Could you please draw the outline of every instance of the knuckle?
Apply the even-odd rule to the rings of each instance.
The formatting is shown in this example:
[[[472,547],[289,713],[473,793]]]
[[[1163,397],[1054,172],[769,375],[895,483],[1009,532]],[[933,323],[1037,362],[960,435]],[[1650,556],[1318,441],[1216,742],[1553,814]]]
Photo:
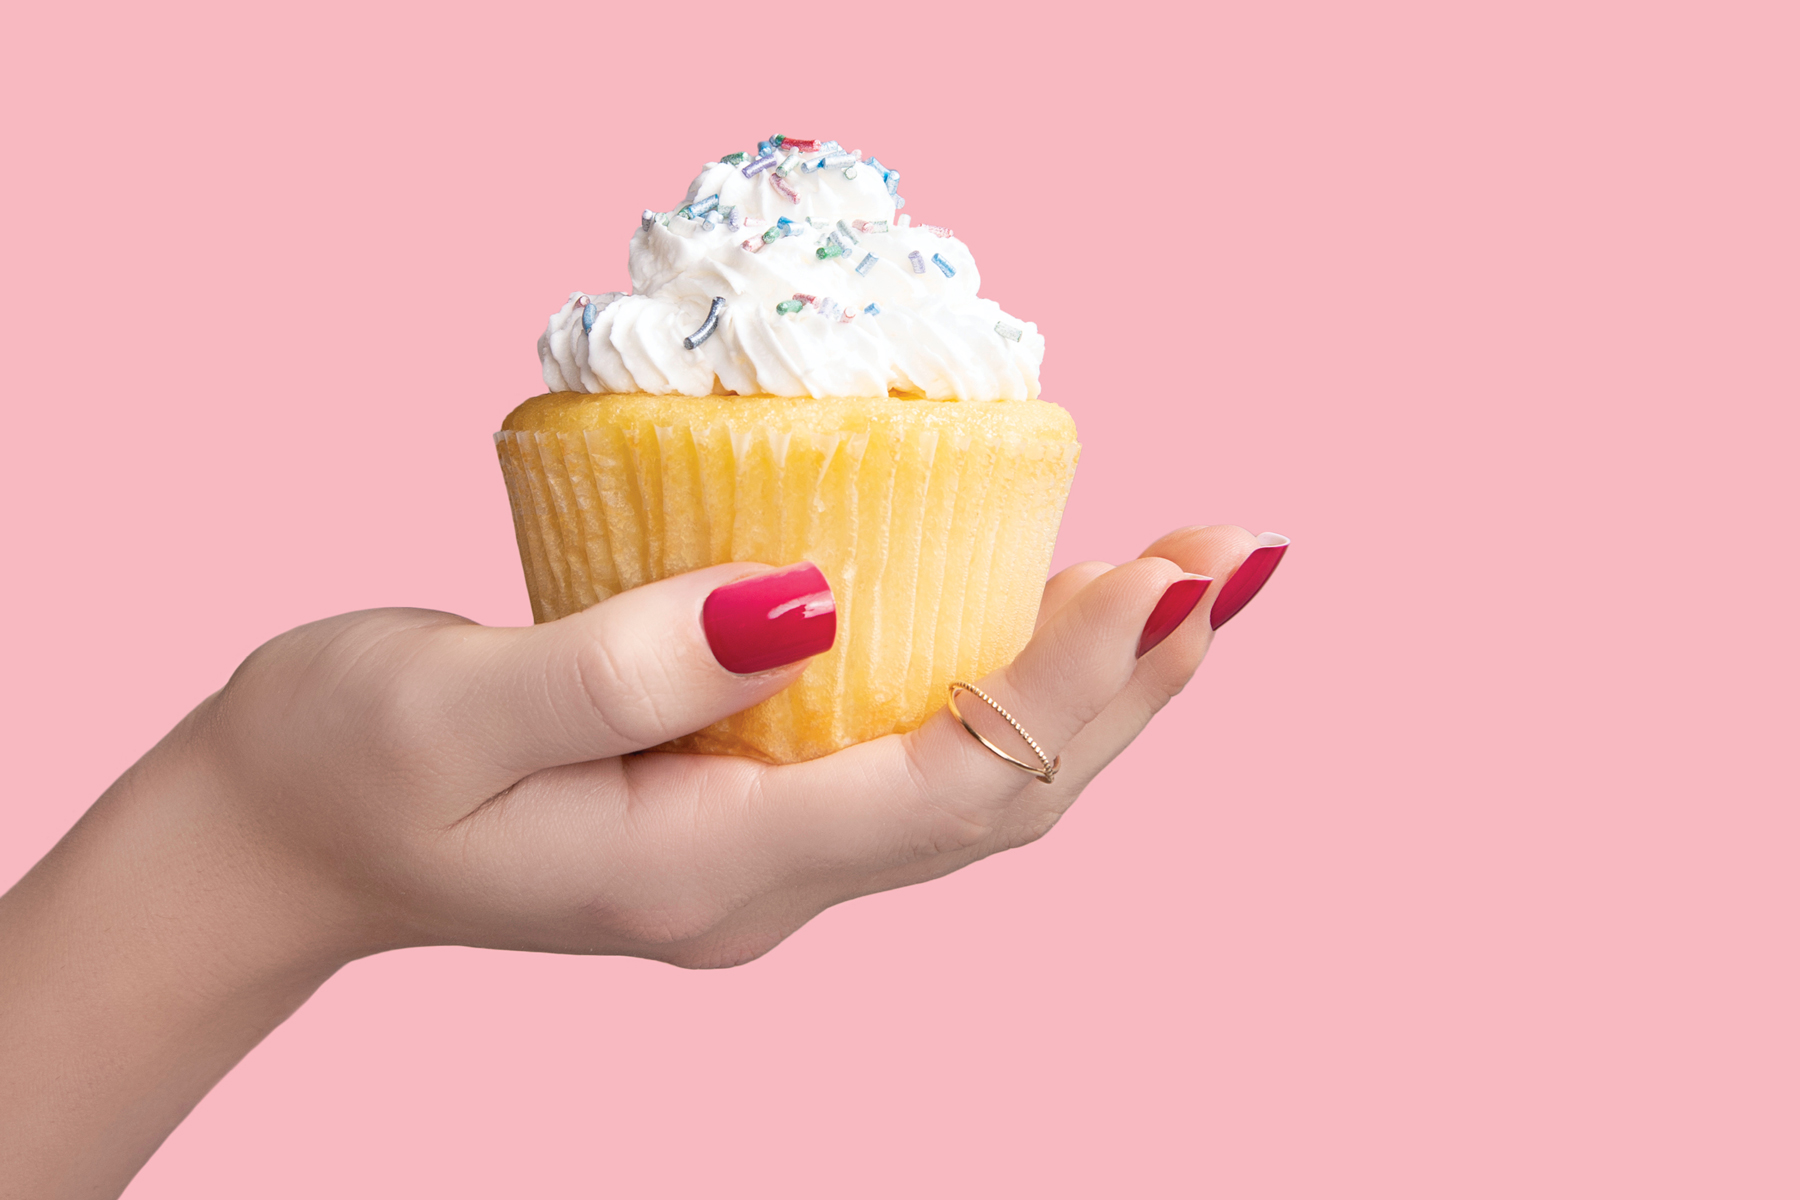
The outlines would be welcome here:
[[[658,655],[626,654],[611,638],[599,637],[584,642],[573,659],[577,682],[592,719],[597,720],[608,734],[631,744],[661,741],[666,722],[670,681]]]

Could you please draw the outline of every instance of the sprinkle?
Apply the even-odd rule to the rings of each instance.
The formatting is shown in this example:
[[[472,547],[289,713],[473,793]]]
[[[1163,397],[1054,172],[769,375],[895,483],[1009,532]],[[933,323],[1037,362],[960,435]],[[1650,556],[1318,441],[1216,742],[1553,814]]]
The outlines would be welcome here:
[[[740,171],[745,178],[750,178],[775,166],[777,161],[774,155],[765,153],[743,167]]]
[[[1017,328],[1001,322],[995,322],[995,332],[1003,338],[1015,342],[1021,341],[1022,331]]]
[[[856,161],[856,155],[841,150],[826,155],[818,161],[814,169],[823,169],[846,166]]]
[[[776,174],[784,178],[790,176],[795,168],[801,164],[801,156],[798,152],[787,155],[776,168]]]
[[[858,240],[845,221],[841,219],[836,222],[836,228],[848,241],[850,245],[858,244]]]
[[[715,222],[709,217],[700,218],[703,231],[710,233],[716,228]]]
[[[582,317],[582,327],[584,332],[591,331],[599,311],[598,306],[586,301]]]
[[[687,207],[692,218],[702,217],[718,208],[720,203],[720,197],[717,193],[704,199],[695,202]]]
[[[743,164],[749,157],[745,152],[739,151],[720,156],[719,162],[724,165],[739,166]]]
[[[842,306],[830,297],[823,297],[818,301],[816,306],[820,313],[829,319],[834,320],[840,319],[843,311]]]
[[[817,151],[821,146],[816,139],[783,138],[781,143],[783,148],[803,153]]]
[[[841,318],[841,322],[847,324],[851,322],[857,314],[856,310],[852,307],[849,307],[844,310]]]
[[[893,199],[894,199],[896,211],[905,207],[905,199],[897,194],[894,194]]]
[[[870,167],[879,172],[883,173],[884,177],[887,173],[887,169],[874,156],[870,156],[866,161]]]
[[[819,145],[818,149],[828,152],[835,152],[843,150],[840,143],[835,140],[827,140]]]
[[[771,243],[785,235],[779,226],[772,226],[761,234],[761,239],[762,243]]]
[[[653,210],[645,209],[642,214],[641,221],[641,227],[644,231],[648,231],[660,215]]]
[[[780,142],[776,139],[760,141],[757,146],[757,152],[759,156],[769,154]]]
[[[823,158],[810,163],[802,162],[801,167],[802,173],[807,174],[813,173],[820,169],[823,163]]]
[[[779,217],[775,228],[779,230],[779,236],[797,236],[801,231],[800,224],[787,217]]]
[[[812,295],[801,293],[794,293],[793,299],[803,304],[812,304],[816,303],[816,297]]]
[[[916,274],[924,274],[926,270],[926,263],[921,253],[917,251],[913,251],[908,253],[908,257]]]
[[[798,194],[787,180],[777,175],[770,175],[769,179],[773,187],[787,198],[791,202],[798,203]]]
[[[876,303],[871,302],[862,310],[867,314],[873,316],[880,314],[881,310]]]
[[[743,219],[741,206],[734,205],[726,207],[722,210],[728,229],[734,232],[743,226]]]
[[[854,164],[845,168],[842,173],[844,178],[848,180],[854,180],[857,176],[857,169]]]
[[[776,306],[777,314],[786,315],[798,312],[805,307],[804,303],[795,299],[780,301]]]
[[[916,227],[930,232],[940,238],[949,238],[953,236],[953,232],[951,229],[928,224],[922,224]]]
[[[874,221],[858,220],[853,223],[854,228],[861,232],[867,233],[871,232],[884,233],[889,232],[889,222],[885,220]]]
[[[724,297],[714,297],[706,318],[698,330],[692,335],[685,338],[683,344],[688,350],[693,350],[708,339],[715,330],[719,316],[726,304]]]
[[[741,245],[742,248],[752,253],[760,251],[766,240],[766,234],[763,239],[753,238],[746,239]]]
[[[939,254],[933,253],[932,260],[943,273],[946,278],[953,277],[956,273],[954,268],[948,264]]]
[[[897,170],[884,173],[884,184],[888,194],[897,196],[897,191],[900,174]]]
[[[845,251],[843,246],[835,240],[828,240],[816,250],[816,254],[819,259],[830,259],[844,255]]]
[[[866,275],[871,268],[879,262],[879,259],[871,253],[866,253],[855,269],[859,275]]]

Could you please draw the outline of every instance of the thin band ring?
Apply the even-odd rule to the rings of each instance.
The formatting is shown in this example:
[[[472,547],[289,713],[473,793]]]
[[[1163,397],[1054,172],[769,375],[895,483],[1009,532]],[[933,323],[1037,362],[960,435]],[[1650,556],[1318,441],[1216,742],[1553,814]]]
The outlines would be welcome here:
[[[1060,766],[1060,755],[1054,761],[1046,754],[1037,742],[1004,707],[973,684],[954,680],[949,685],[947,706],[967,731],[987,749],[1004,761],[1024,771],[1046,784],[1052,783]],[[975,729],[959,710],[957,696],[959,691],[966,691],[975,695],[1005,720],[1026,743],[1038,758],[1042,766],[1034,766],[1009,754]]]

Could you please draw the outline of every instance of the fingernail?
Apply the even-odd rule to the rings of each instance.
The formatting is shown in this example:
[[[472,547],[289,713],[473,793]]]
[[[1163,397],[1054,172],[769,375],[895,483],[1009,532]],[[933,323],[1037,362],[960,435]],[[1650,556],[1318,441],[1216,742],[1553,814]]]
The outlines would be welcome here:
[[[802,562],[780,570],[723,585],[709,594],[703,604],[702,623],[710,648],[719,664],[735,674],[753,674],[789,664],[829,650],[835,641],[836,609],[829,583],[814,564]]]
[[[1289,545],[1289,539],[1279,534],[1265,533],[1259,537],[1259,544],[1220,589],[1211,611],[1211,624],[1215,630],[1237,615],[1259,592],[1275,570]]]
[[[1138,643],[1137,655],[1141,657],[1175,631],[1198,604],[1212,581],[1211,577],[1189,574],[1173,582],[1166,588],[1146,622]]]

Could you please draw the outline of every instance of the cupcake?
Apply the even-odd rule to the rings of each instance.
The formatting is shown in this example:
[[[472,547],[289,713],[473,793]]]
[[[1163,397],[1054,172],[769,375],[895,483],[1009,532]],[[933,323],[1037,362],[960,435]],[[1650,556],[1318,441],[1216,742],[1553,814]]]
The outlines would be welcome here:
[[[496,436],[535,621],[556,620],[633,586],[724,561],[813,562],[829,580],[836,606],[837,642],[781,694],[665,747],[794,763],[918,725],[941,705],[950,679],[975,679],[1009,663],[1029,639],[1079,448],[1070,415],[1038,397],[1043,341],[1036,328],[978,296],[979,275],[967,248],[949,229],[909,222],[897,191],[899,173],[836,143],[776,137],[706,165],[674,212],[646,211],[630,245],[631,293],[572,293],[538,342],[547,392],[517,407]]]

